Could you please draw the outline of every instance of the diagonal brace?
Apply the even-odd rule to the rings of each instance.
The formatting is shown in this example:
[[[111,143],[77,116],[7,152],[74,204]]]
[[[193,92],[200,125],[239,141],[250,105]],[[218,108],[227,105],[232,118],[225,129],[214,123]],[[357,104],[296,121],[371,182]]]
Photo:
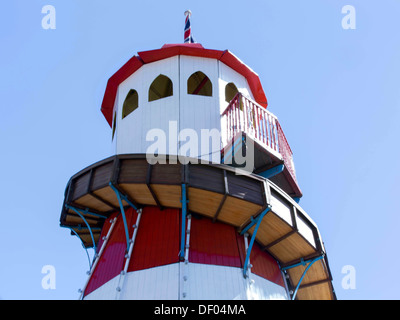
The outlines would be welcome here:
[[[77,214],[78,214],[81,219],[83,220],[87,227],[90,233],[93,245],[94,250],[96,251],[96,246],[92,230],[91,226],[89,224],[83,215],[83,211],[82,213],[81,210],[74,207],[70,206],[66,204],[65,207],[72,210]]]
[[[240,235],[243,235],[258,222],[259,217],[262,215],[264,216],[267,212],[271,210],[271,206],[269,204],[265,210],[259,215],[255,218],[251,217],[251,221],[240,233]]]
[[[116,194],[119,204],[123,220],[126,238],[127,246],[126,252],[127,251],[128,253],[130,246],[129,229],[128,229],[126,217],[124,207],[122,203],[122,200],[126,201],[131,207],[137,211],[138,210],[136,206],[129,200],[127,196],[123,194],[110,182],[109,185],[113,190]]]
[[[131,207],[137,211],[138,209],[136,205],[130,200],[128,196],[124,194],[111,183],[113,182],[110,182],[109,185],[114,191],[117,195],[117,198],[119,193],[120,198],[128,203]]]
[[[269,179],[278,174],[282,172],[283,172],[284,168],[284,164],[280,164],[268,170],[259,173],[257,174],[265,178]]]
[[[71,206],[67,204],[65,204],[65,207],[68,209],[70,209],[76,212],[76,210],[83,214],[87,214],[104,219],[107,219],[107,216],[101,215],[102,214],[92,212],[87,208],[83,210],[83,209]]]
[[[308,265],[304,271],[296,287],[293,295],[292,300],[295,300],[296,295],[301,283],[305,276],[307,272],[313,264],[314,263],[319,260],[320,260],[325,256],[323,255],[317,257],[312,260],[310,260]]]
[[[186,225],[187,205],[188,201],[187,199],[186,184],[182,184],[182,190],[181,188],[182,196],[181,200],[182,206],[182,217],[181,234],[180,253],[180,260],[183,261],[185,256],[185,241]]]
[[[242,234],[246,232],[255,224],[255,228],[252,234],[252,235],[246,254],[246,256],[243,268],[243,274],[246,279],[247,275],[247,270],[251,252],[255,239],[257,232],[262,220],[267,213],[271,210],[271,206],[268,206],[258,217],[252,220],[252,222],[240,233]]]

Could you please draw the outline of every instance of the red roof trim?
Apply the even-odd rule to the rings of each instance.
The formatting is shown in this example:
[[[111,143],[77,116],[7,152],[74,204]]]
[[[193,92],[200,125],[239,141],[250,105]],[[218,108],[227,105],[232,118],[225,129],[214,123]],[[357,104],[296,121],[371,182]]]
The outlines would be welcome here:
[[[166,44],[160,49],[139,52],[138,55],[133,57],[110,78],[107,84],[101,108],[102,112],[111,128],[112,125],[112,114],[118,87],[126,79],[140,68],[144,64],[150,63],[178,55],[183,55],[194,56],[217,59],[224,63],[231,68],[246,77],[247,81],[256,101],[266,108],[267,106],[267,100],[258,75],[231,53],[227,50],[223,51],[218,50],[206,49],[200,44],[196,43],[186,43],[182,44]]]
[[[200,44],[178,44],[174,45],[165,45],[160,49],[153,50],[149,51],[139,52],[138,54],[144,63],[149,63],[178,55],[197,56],[216,59],[220,59],[224,52],[222,51],[208,49],[204,49]]]
[[[266,96],[260,82],[258,75],[242,62],[230,52],[227,50],[219,60],[237,72],[241,74],[246,78],[250,88],[253,94],[256,101],[257,102],[266,108],[268,104]]]
[[[144,63],[136,56],[134,56],[113,75],[108,81],[102,103],[101,110],[107,121],[112,128],[112,120],[113,116],[112,114],[119,84],[120,84],[141,67]]]

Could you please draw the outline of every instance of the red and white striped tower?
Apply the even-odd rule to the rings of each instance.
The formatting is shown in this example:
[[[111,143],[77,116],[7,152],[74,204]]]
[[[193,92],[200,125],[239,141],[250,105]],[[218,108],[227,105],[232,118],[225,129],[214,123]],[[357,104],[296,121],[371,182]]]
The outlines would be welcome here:
[[[316,225],[298,203],[302,195],[297,183],[291,150],[277,117],[267,110],[268,103],[258,75],[228,50],[212,50],[192,41],[190,30],[190,11],[186,11],[185,44],[166,44],[160,49],[140,52],[120,68],[108,81],[103,100],[101,110],[111,128],[115,155],[93,164],[74,175],[67,184],[60,221],[62,226],[71,229],[71,234],[78,236],[86,248],[94,248],[95,254],[87,280],[82,289],[80,299],[335,299],[327,258],[321,236]]]

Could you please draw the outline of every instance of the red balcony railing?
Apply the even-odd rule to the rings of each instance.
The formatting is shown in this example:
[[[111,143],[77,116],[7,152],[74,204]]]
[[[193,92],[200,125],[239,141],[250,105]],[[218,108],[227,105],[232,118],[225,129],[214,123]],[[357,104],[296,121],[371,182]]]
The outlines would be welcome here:
[[[241,93],[237,93],[222,114],[222,131],[224,132],[223,139],[223,147],[225,147],[228,143],[234,139],[239,132],[244,132],[267,149],[277,152],[283,157],[284,164],[296,182],[296,177],[293,159],[293,154],[284,134],[282,129],[276,116],[249,98],[245,97]]]

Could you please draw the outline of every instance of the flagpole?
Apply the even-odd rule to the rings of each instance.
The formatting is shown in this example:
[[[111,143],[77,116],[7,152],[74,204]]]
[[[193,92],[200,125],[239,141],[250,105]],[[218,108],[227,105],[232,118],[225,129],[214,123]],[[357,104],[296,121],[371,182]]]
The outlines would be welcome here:
[[[184,43],[192,43],[194,42],[191,31],[190,21],[190,17],[192,13],[189,9],[185,11],[184,14],[186,18],[185,19],[184,39]]]

